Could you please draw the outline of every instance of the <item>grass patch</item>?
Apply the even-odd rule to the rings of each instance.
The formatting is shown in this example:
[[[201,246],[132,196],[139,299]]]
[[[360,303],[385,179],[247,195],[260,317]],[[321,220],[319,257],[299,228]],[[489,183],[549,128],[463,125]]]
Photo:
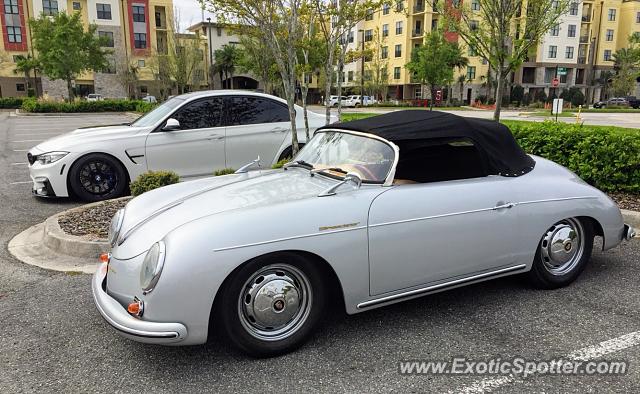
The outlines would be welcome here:
[[[235,173],[236,170],[232,168],[222,168],[224,169],[215,170],[214,172],[214,176],[219,176],[231,174]]]
[[[539,111],[535,112],[526,112],[529,116],[544,117],[550,117],[555,118],[556,116],[555,114],[551,114],[550,111]],[[558,113],[558,117],[574,117],[573,113],[569,112],[565,112],[563,109],[563,112],[559,114]]]

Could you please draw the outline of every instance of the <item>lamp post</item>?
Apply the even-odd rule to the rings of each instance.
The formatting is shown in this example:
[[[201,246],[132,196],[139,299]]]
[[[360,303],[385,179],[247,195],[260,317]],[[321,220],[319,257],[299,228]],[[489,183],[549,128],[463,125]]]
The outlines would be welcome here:
[[[207,33],[209,52],[209,69],[207,77],[208,77],[210,90],[214,87],[213,84],[212,72],[213,66],[213,54],[212,50],[211,29],[211,19],[209,16],[207,19],[207,23],[206,30],[207,28]]]
[[[362,32],[361,51],[362,49],[361,65],[360,86],[360,99],[363,100],[364,88],[364,73],[365,51],[365,30],[359,28],[358,33]]]

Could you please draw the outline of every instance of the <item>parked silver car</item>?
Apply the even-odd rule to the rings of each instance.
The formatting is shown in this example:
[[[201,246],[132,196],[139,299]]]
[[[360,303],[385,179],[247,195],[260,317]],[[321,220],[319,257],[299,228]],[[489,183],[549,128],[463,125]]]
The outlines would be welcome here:
[[[148,192],[132,200],[113,219],[110,238],[113,248],[93,277],[93,294],[98,310],[109,323],[126,337],[142,342],[181,345],[201,344],[213,335],[224,335],[240,348],[256,356],[268,356],[290,351],[303,343],[326,312],[340,307],[352,314],[468,284],[509,275],[525,273],[536,286],[550,289],[568,285],[578,277],[590,258],[594,236],[601,236],[606,250],[635,235],[633,229],[623,223],[620,211],[611,199],[563,167],[542,158],[525,155],[505,126],[492,121],[460,117],[433,111],[399,111],[367,119],[322,127],[302,150],[283,170],[246,172],[182,183]],[[332,293],[340,300],[329,303]]]

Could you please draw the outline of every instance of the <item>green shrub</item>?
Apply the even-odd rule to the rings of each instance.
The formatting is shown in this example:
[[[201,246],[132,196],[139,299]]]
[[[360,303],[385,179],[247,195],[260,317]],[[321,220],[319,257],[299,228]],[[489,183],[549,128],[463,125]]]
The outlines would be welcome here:
[[[292,159],[290,158],[285,158],[272,165],[272,169],[277,169],[281,168]]]
[[[148,112],[156,105],[139,100],[114,100],[90,101],[59,102],[53,101],[37,100],[33,98],[29,98],[22,101],[21,109],[26,112],[43,113],[67,113],[80,112],[84,113],[89,112],[127,112],[131,111],[140,112]]]
[[[0,108],[5,109],[16,109],[21,108],[24,99],[20,97],[7,97],[3,98],[0,98]]]
[[[214,176],[220,176],[224,175],[233,174],[236,170],[232,168],[222,168],[224,169],[215,170],[214,172]]]
[[[605,126],[588,126],[572,124],[549,122],[540,123],[513,121],[503,121],[511,130],[521,147],[528,153],[544,157],[568,168],[588,183],[605,191],[623,191],[636,193],[640,192],[640,131],[636,129],[629,129]]]
[[[177,173],[170,171],[149,171],[142,174],[134,181],[130,183],[130,188],[132,196],[137,196],[149,191],[160,187],[178,183],[180,179]]]

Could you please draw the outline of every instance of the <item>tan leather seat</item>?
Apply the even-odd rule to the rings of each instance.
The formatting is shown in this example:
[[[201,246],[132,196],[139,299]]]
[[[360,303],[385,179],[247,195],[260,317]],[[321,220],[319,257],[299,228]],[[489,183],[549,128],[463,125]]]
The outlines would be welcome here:
[[[414,184],[418,183],[418,182],[411,180],[403,179],[399,179],[395,178],[392,184],[395,185],[399,185]]]

